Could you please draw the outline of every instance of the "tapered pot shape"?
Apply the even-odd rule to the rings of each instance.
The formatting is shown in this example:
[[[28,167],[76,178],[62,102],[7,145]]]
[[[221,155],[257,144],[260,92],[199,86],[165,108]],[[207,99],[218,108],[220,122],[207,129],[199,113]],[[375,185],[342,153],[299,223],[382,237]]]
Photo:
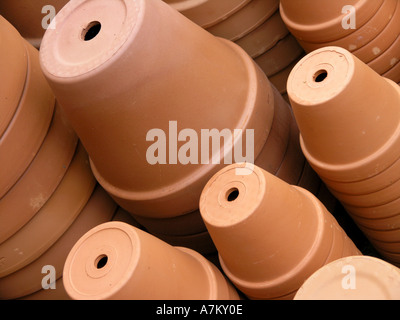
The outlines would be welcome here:
[[[291,299],[306,278],[327,262],[343,256],[345,247],[351,247],[354,254],[361,254],[352,241],[345,236],[337,222],[317,198],[303,188],[292,186],[257,166],[251,168],[243,164],[234,164],[223,169],[211,178],[203,190],[200,201],[200,211],[210,234],[219,253],[221,266],[234,285],[250,299]]]
[[[351,256],[333,261],[320,269],[307,279],[295,296],[294,300],[400,300],[400,269],[393,265],[383,260],[369,256]]]
[[[218,269],[201,255],[190,249],[172,246],[153,236],[124,222],[113,221],[98,226],[89,231],[77,241],[67,257],[63,273],[63,282],[68,295],[75,300],[173,300],[220,300],[238,299],[238,293]]]
[[[121,207],[132,213],[149,217],[172,217],[191,212],[197,209],[201,191],[208,179],[227,162],[234,158],[234,152],[257,156],[268,136],[273,116],[273,96],[269,81],[248,55],[236,44],[213,36],[162,1],[150,0],[87,1],[81,0],[68,3],[57,16],[57,30],[48,29],[43,39],[41,50],[42,68],[58,100],[90,156],[93,171],[98,181],[113,197]],[[228,134],[227,142],[220,146],[207,144],[216,130],[218,139]],[[254,144],[249,138],[254,133]]]
[[[392,81],[382,77],[345,49],[337,47],[327,47],[315,51],[305,56],[295,67],[289,76],[287,88],[289,97],[301,135],[301,143],[304,154],[317,173],[325,180],[344,182],[352,182],[364,180],[377,175],[389,167],[399,158],[400,134],[400,99],[399,88]]]

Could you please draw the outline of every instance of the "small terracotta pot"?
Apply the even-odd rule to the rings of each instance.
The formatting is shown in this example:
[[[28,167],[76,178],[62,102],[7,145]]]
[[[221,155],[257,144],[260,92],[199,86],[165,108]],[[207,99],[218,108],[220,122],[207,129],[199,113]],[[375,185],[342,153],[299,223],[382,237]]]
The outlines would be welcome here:
[[[45,30],[42,25],[43,20],[47,18],[46,14],[53,13],[44,6],[51,5],[55,10],[55,14],[70,0],[53,0],[49,1],[45,0],[35,0],[37,1],[23,0],[15,1],[9,0],[5,0],[0,2],[0,11],[3,17],[15,26],[15,27],[27,41],[28,41],[38,49]],[[45,23],[49,23],[49,21],[44,21]]]
[[[56,31],[48,29],[44,37],[41,48],[41,61],[44,72],[66,114],[89,154],[93,171],[98,181],[113,197],[118,204],[130,213],[155,218],[174,217],[197,210],[201,191],[208,179],[226,164],[185,165],[168,158],[167,163],[172,165],[150,164],[146,154],[154,143],[147,141],[148,133],[155,129],[168,134],[168,140],[174,140],[169,136],[171,121],[176,121],[178,130],[190,128],[200,137],[202,129],[255,130],[254,156],[258,155],[268,136],[273,116],[272,93],[269,81],[242,48],[226,40],[216,38],[162,1],[149,0],[131,1],[126,0],[112,1],[104,11],[104,6],[92,1],[80,0],[68,3],[57,16],[59,26]],[[101,23],[101,31],[93,38],[88,41],[86,29],[99,28]],[[104,88],[102,95],[90,96],[86,92],[94,92],[100,87]],[[121,73],[136,76],[120,78]],[[147,35],[158,33],[157,40]],[[83,33],[83,39],[75,36]],[[165,81],[166,76],[174,81]]]
[[[114,299],[123,300],[200,300],[238,299],[238,295],[235,289],[224,277],[220,271],[205,258],[191,249],[170,246],[161,240],[141,230],[122,222],[109,222],[94,228],[85,234],[74,246],[68,256],[64,269],[63,276],[64,286],[69,296],[75,300],[110,300]]]
[[[244,49],[253,59],[259,56],[273,47],[278,41],[283,39],[289,34],[289,30],[287,29],[280,15],[279,10],[277,10],[274,14],[258,27],[249,33],[234,42]]]
[[[237,174],[236,170],[240,168],[244,169],[244,164],[236,164],[224,168],[211,179],[205,187],[200,200],[200,211],[210,234],[220,255],[221,266],[226,274],[238,289],[252,299],[272,299],[292,296],[306,278],[321,266],[329,259],[338,258],[342,255],[335,257],[330,252],[341,252],[334,248],[334,226],[340,229],[335,219],[311,193],[302,188],[290,185],[258,167],[249,168],[246,175]],[[359,252],[351,241],[355,251]],[[338,243],[345,242],[337,239]]]
[[[39,257],[57,241],[71,225],[77,217],[89,199],[94,189],[96,183],[89,166],[87,155],[85,150],[79,144],[77,152],[66,174],[58,187],[51,197],[36,215],[15,234],[0,245],[0,256],[4,258],[0,267],[0,278],[7,276],[21,269]]]
[[[217,1],[213,0],[197,1],[186,0],[174,1],[169,1],[163,0],[191,20],[203,28],[207,28],[212,26],[224,20],[233,14],[240,10],[252,0],[221,0]]]
[[[61,278],[65,261],[70,251],[77,241],[87,232],[93,228],[112,219],[117,207],[115,203],[101,187],[97,186],[87,203],[71,225],[59,239],[47,250],[38,258],[25,267],[7,276],[0,279],[0,299],[5,299],[10,300],[32,295],[42,288],[42,280],[44,276],[42,273],[43,266],[49,265],[54,267],[57,279]],[[62,285],[62,280],[61,283],[57,282],[57,291],[59,285]]]
[[[297,40],[289,33],[285,38],[281,40],[273,47],[269,50],[254,59],[268,77],[270,77],[285,69],[287,67],[301,55],[302,55],[304,51],[302,47],[298,44]]]
[[[65,175],[77,148],[78,140],[75,133],[65,119],[59,107],[57,105],[55,112],[50,128],[38,152],[30,165],[22,176],[0,201],[0,225],[2,226],[0,232],[0,244],[16,233],[37,214],[53,194]]]
[[[359,181],[376,175],[388,168],[398,159],[399,155],[397,151],[400,146],[400,110],[396,107],[400,100],[399,87],[391,81],[380,76],[348,51],[337,47],[327,47],[313,52],[304,57],[292,71],[288,80],[288,92],[291,103],[301,134],[301,143],[304,154],[316,172],[324,179],[345,182]],[[339,122],[340,130],[336,129]]]
[[[385,261],[374,257],[366,256],[353,256],[336,260],[321,268],[308,278],[296,294],[294,300],[396,300],[400,299],[400,269]]]
[[[235,41],[245,36],[264,23],[267,19],[271,17],[275,11],[279,8],[279,0],[252,0],[245,6],[227,18],[215,25],[205,29],[215,36],[227,39],[228,40]]]
[[[398,2],[395,11],[390,21],[386,27],[381,32],[376,38],[371,41],[366,45],[354,51],[353,54],[357,56],[361,60],[366,63],[371,61],[384,52],[389,48],[398,36],[400,32],[399,24],[400,14],[400,5]]]
[[[0,200],[5,194],[12,187],[27,168],[37,153],[48,131],[54,110],[55,100],[54,96],[46,80],[43,75],[39,64],[38,51],[23,39],[27,51],[28,59],[28,72],[24,90],[21,97],[18,107],[9,125],[0,140],[0,166],[2,169],[0,172]],[[23,148],[15,148],[16,144],[24,146]]]
[[[385,0],[377,10],[375,14],[363,25],[358,27],[354,32],[345,37],[329,42],[312,43],[299,40],[300,44],[308,53],[323,47],[334,46],[341,47],[351,52],[352,52],[369,44],[369,42],[378,37],[380,37],[380,34],[390,22],[396,9],[398,1],[396,0]]]
[[[0,65],[2,84],[0,88],[0,111],[1,115],[0,122],[0,139],[8,126],[16,111],[23,92],[28,69],[27,62],[27,53],[22,38],[15,28],[2,16],[0,16]]]
[[[328,0],[320,1],[317,4],[312,0],[301,1],[281,0],[280,5],[280,10],[282,18],[290,31],[296,38],[310,42],[318,43],[332,41],[345,37],[356,31],[350,28],[348,29],[343,28],[342,22],[347,13],[342,13],[343,8],[348,5],[352,5],[355,10],[357,27],[360,28],[372,18],[376,14],[377,10],[381,7],[384,0],[371,1],[359,0],[351,0],[353,1],[341,0],[332,2]]]

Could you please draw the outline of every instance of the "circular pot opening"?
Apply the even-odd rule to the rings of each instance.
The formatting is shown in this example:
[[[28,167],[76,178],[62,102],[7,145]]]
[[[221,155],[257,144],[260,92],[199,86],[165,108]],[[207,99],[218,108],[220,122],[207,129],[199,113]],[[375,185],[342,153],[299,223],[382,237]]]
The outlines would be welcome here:
[[[239,190],[236,188],[231,188],[231,189],[227,191],[226,195],[226,199],[228,202],[232,202],[236,200],[239,196]]]
[[[89,23],[87,27],[83,29],[81,37],[82,37],[82,40],[87,41],[89,41],[95,38],[99,33],[101,29],[101,23],[97,21],[93,21]]]
[[[108,259],[107,255],[100,255],[95,261],[95,266],[97,269],[101,269],[105,267],[108,261]]]
[[[328,76],[328,72],[325,70],[323,69],[318,71],[314,74],[313,79],[315,82],[320,83],[324,81],[325,81],[325,80]]]

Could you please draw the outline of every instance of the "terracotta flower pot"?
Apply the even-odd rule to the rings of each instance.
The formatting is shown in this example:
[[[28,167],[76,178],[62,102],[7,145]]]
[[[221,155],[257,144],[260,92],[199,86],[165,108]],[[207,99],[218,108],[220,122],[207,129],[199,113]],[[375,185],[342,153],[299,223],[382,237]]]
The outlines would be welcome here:
[[[342,38],[356,31],[355,29],[349,28],[343,28],[342,23],[347,13],[342,13],[344,7],[350,5],[354,7],[356,14],[356,24],[359,29],[372,18],[376,14],[377,10],[381,7],[384,0],[371,1],[363,0],[354,0],[350,1],[344,0],[334,1],[324,0],[317,3],[312,0],[301,1],[281,0],[280,5],[280,10],[282,18],[290,31],[298,39],[316,43],[332,41]]]
[[[275,11],[279,8],[279,0],[252,0],[245,6],[224,20],[213,26],[206,28],[207,31],[216,36],[224,38],[233,41],[235,41],[243,37],[251,32],[264,23],[267,19],[271,17]]]
[[[308,53],[323,47],[334,46],[341,47],[351,52],[368,45],[369,42],[378,37],[380,37],[380,35],[391,20],[396,9],[398,1],[396,0],[384,0],[371,18],[363,25],[358,27],[355,31],[344,37],[330,42],[323,41],[318,43],[313,43],[299,40],[300,44]]]
[[[298,44],[297,40],[289,33],[285,38],[281,40],[273,47],[269,50],[254,59],[257,64],[258,64],[268,77],[270,77],[285,69],[287,67],[301,55],[302,55],[304,51],[302,47]]]
[[[5,195],[27,168],[37,153],[48,131],[54,110],[55,100],[54,96],[46,80],[43,75],[39,64],[38,51],[23,39],[27,51],[28,61],[28,71],[24,89],[17,109],[13,117],[6,130],[0,139],[0,167],[2,168],[0,172],[0,199]],[[25,146],[22,148],[15,148],[16,145]],[[18,72],[19,67],[14,71]]]
[[[224,20],[248,4],[252,0],[215,0],[195,1],[187,0],[173,1],[163,0],[191,20],[197,24],[204,28],[210,27]]]
[[[39,212],[53,194],[65,175],[77,148],[78,140],[75,133],[65,119],[60,109],[57,105],[55,112],[50,128],[38,152],[30,165],[22,176],[0,201],[0,244],[15,234]]]
[[[396,300],[400,299],[400,269],[378,258],[367,256],[353,256],[339,259],[321,268],[308,278],[297,293],[294,300]]]
[[[75,300],[106,300],[110,299],[127,300],[193,300],[202,299],[206,300],[237,299],[238,295],[233,286],[227,281],[219,270],[206,259],[196,252],[189,249],[170,246],[161,240],[141,230],[122,222],[109,222],[94,228],[83,236],[72,249],[65,264],[63,275],[64,286],[69,296]]]
[[[21,269],[39,257],[57,241],[71,225],[77,217],[89,199],[94,189],[96,183],[89,166],[88,160],[86,152],[79,144],[77,152],[66,174],[57,188],[51,197],[36,215],[28,222],[15,234],[0,245],[0,256],[3,258],[0,267],[0,278],[7,276]]]
[[[122,0],[110,2],[105,11],[102,3],[80,0],[67,3],[57,16],[58,26],[57,31],[48,29],[41,45],[41,61],[44,72],[66,114],[89,154],[94,174],[99,182],[125,210],[137,215],[162,218],[177,216],[197,210],[201,191],[208,179],[217,171],[224,166],[223,162],[197,165],[184,165],[172,157],[167,160],[168,165],[159,164],[151,165],[146,155],[154,143],[147,141],[149,132],[156,129],[167,134],[173,148],[174,134],[170,135],[171,121],[175,121],[179,130],[189,128],[200,137],[202,129],[254,130],[254,152],[255,158],[265,143],[272,123],[273,112],[272,93],[269,82],[252,60],[240,47],[226,40],[216,38],[161,1],[128,1]],[[103,94],[94,96],[86,93],[98,91],[101,86]],[[157,39],[147,35],[158,33]],[[165,81],[166,76],[173,81]],[[184,144],[179,141],[179,149]]]
[[[370,219],[353,215],[353,220],[355,220],[359,226],[361,226],[378,231],[387,231],[400,229],[400,215],[398,214],[396,215],[391,217],[379,219]]]
[[[283,94],[287,92],[287,81],[291,72],[300,60],[300,59],[304,57],[304,53],[302,52],[296,59],[283,69],[273,75],[272,74],[269,78],[270,82],[274,85],[281,94]]]
[[[38,258],[23,268],[7,276],[0,279],[0,299],[5,299],[10,300],[32,295],[36,292],[42,289],[42,280],[44,276],[42,273],[42,267],[48,265],[53,266],[56,272],[56,279],[62,278],[62,273],[65,261],[70,251],[77,241],[87,232],[93,228],[112,219],[117,207],[115,203],[101,187],[97,186],[87,203],[68,229],[62,235],[55,243]],[[62,283],[62,279],[61,282],[57,282],[57,290]]]
[[[54,9],[56,14],[65,4],[67,4],[69,0],[53,0],[49,1],[45,0],[35,0],[37,1],[23,0],[15,1],[9,0],[5,0],[0,2],[0,11],[2,16],[14,25],[14,26],[21,34],[28,41],[37,48],[39,48],[41,40],[45,32],[45,28],[43,28],[43,21],[46,27],[50,20],[46,18],[48,14],[53,13],[45,6],[51,5]]]
[[[288,80],[288,92],[291,103],[301,134],[301,143],[304,154],[314,169],[322,178],[342,182],[351,182],[364,180],[378,174],[388,168],[399,158],[398,149],[400,145],[400,111],[397,107],[400,101],[399,87],[391,81],[380,76],[348,51],[337,47],[329,47],[312,52],[302,59],[293,70]],[[340,123],[340,130],[336,129]]]
[[[278,9],[275,13],[258,27],[249,33],[234,42],[245,50],[253,59],[272,48],[278,41],[282,39],[290,33],[283,21],[280,14]]]
[[[354,248],[353,252],[360,253],[351,240],[335,237],[335,228],[340,228],[333,216],[328,212],[318,199],[305,189],[290,185],[266,171],[256,167],[246,175],[238,175],[235,169],[243,167],[243,164],[235,164],[222,169],[209,181],[203,191],[200,202],[200,211],[220,256],[221,267],[236,287],[248,297],[252,299],[281,299],[293,296],[305,279],[329,260],[342,257],[341,249],[346,241]],[[338,252],[336,258],[331,252]]]
[[[22,38],[15,28],[6,20],[0,15],[0,68],[2,83],[0,90],[0,111],[1,115],[0,122],[0,139],[8,126],[16,111],[24,89],[26,77],[28,69],[27,60],[27,53]]]

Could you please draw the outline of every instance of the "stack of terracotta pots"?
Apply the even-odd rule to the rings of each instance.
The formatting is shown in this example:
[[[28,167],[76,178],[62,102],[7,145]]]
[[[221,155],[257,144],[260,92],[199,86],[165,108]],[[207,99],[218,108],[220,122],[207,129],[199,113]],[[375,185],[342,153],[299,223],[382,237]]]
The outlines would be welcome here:
[[[35,47],[39,48],[43,36],[50,23],[57,13],[63,6],[69,2],[69,0],[37,0],[33,1],[29,0],[20,0],[16,1],[12,0],[2,0],[0,3],[0,14],[16,28],[25,39]]]
[[[51,265],[56,268],[56,277],[60,278],[62,274],[63,261],[79,235],[77,229],[93,228],[96,224],[109,221],[116,207],[115,202],[98,186],[90,168],[87,153],[79,142],[78,137],[63,114],[40,68],[38,50],[26,41],[9,22],[0,16],[0,72],[2,79],[0,103],[1,119],[0,154],[0,298],[5,299],[19,298],[42,289],[42,266]]]
[[[78,300],[219,300],[239,300],[239,295],[234,287],[216,267],[196,251],[181,247],[174,247],[151,235],[133,226],[123,222],[108,222],[94,228],[81,237],[72,249],[65,263],[63,281],[64,287],[71,299]]]
[[[311,0],[301,1],[281,0],[280,9],[281,15],[287,27],[296,38],[307,53],[323,47],[334,46],[341,47],[349,51],[381,75],[399,83],[400,77],[400,6],[399,0],[379,0],[373,1],[351,0],[332,1],[328,0],[316,1]]]
[[[292,186],[257,166],[251,169],[244,164],[234,164],[223,169],[210,179],[203,191],[200,202],[200,212],[219,252],[221,268],[236,287],[250,299],[260,299],[275,300],[292,299],[305,280],[313,273],[327,263],[346,256],[361,255],[361,253],[334,218],[317,198],[306,190],[297,186]]]
[[[336,197],[343,205],[356,223],[383,257],[392,263],[400,265],[400,240],[399,236],[400,220],[400,190],[398,186],[400,179],[399,161],[400,155],[399,147],[400,141],[400,89],[395,82],[381,76],[347,50],[339,47],[328,47],[311,52],[293,69],[288,82],[288,93],[301,134],[301,143],[304,154],[312,166]]]
[[[185,245],[206,254],[216,250],[198,211],[200,194],[208,179],[220,169],[233,162],[253,162],[291,184],[298,184],[317,193],[320,188],[320,179],[307,164],[298,141],[298,128],[289,106],[250,56],[239,46],[231,41],[214,36],[162,1],[152,0],[110,2],[106,11],[102,2],[79,0],[67,4],[57,15],[58,30],[47,30],[42,42],[40,54],[43,71],[64,111],[89,154],[92,170],[98,181],[120,206],[133,215],[137,221],[153,234],[174,245]]]
[[[286,85],[287,79],[292,68],[304,55],[304,50],[299,44],[296,39],[289,31],[282,19],[279,10],[279,0],[240,0],[236,1],[224,0],[211,0],[196,2],[194,1],[182,0],[173,1],[163,0],[188,18],[214,35],[234,42],[240,46],[253,58],[266,74],[271,82],[286,99]]]
[[[299,290],[293,300],[400,300],[400,269],[378,258],[367,256],[353,256],[339,259],[328,264],[318,270],[310,277],[305,282]]]

